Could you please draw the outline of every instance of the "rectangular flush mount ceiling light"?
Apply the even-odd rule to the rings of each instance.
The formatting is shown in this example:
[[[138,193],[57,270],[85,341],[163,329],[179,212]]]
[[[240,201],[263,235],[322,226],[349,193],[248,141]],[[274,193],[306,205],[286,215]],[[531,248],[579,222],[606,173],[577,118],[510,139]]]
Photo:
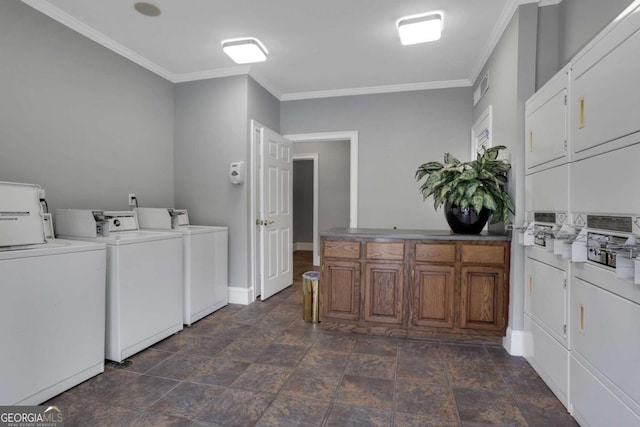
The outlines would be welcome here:
[[[263,44],[258,40],[254,38],[242,38],[240,39],[231,39],[223,41],[222,44],[223,51],[235,62],[239,64],[244,64],[258,62],[264,62],[267,58],[267,51]]]
[[[404,17],[398,20],[397,24],[398,30],[402,45],[409,45],[438,40],[441,36],[442,26],[442,14],[438,12],[431,12],[425,14],[415,15]]]

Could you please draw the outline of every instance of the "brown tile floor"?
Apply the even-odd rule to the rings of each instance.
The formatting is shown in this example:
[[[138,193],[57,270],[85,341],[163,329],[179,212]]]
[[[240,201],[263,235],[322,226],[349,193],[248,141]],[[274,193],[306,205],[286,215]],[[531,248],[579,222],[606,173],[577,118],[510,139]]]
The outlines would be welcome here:
[[[322,331],[315,325],[301,321],[301,274],[311,268],[311,252],[296,252],[294,285],[268,300],[247,306],[229,305],[179,333],[132,357],[130,366],[122,368],[109,363],[104,373],[48,401],[64,407],[66,426],[399,426],[573,426],[577,424],[524,359],[510,356],[500,347],[344,334]]]

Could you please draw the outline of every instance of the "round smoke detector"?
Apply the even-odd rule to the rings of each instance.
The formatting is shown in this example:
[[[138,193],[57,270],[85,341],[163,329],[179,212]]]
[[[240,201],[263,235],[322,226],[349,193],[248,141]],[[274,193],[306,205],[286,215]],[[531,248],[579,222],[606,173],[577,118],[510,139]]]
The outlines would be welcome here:
[[[135,10],[141,14],[146,16],[153,17],[159,16],[161,14],[161,10],[155,5],[147,2],[136,2],[134,5]]]

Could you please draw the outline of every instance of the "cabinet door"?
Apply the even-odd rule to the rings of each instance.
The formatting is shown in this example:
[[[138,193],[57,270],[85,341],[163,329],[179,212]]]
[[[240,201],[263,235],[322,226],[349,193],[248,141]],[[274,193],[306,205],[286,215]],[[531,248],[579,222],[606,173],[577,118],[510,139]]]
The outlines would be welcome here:
[[[390,324],[402,324],[404,319],[403,312],[403,276],[404,268],[402,263],[366,263],[364,284],[365,288],[364,303],[364,321],[387,323]]]
[[[415,267],[415,275],[410,296],[412,305],[411,320],[411,324],[416,326],[453,328],[454,324],[454,292],[455,270],[455,266],[439,266],[424,264],[417,264]]]
[[[494,331],[503,330],[506,323],[504,306],[506,299],[505,273],[503,268],[497,267],[471,266],[463,266],[461,270],[461,283],[460,328]]]
[[[321,291],[322,295],[320,311],[324,319],[336,319],[359,320],[360,292],[360,263],[353,261],[326,261],[323,267],[321,282]]]

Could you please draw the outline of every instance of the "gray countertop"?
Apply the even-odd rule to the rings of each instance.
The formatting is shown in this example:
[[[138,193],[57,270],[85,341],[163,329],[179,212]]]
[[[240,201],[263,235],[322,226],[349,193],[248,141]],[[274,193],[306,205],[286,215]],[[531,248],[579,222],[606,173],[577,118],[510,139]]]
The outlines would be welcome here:
[[[448,230],[421,230],[399,229],[352,228],[333,228],[320,233],[321,237],[330,237],[343,238],[347,237],[362,238],[414,239],[425,240],[466,240],[503,241],[507,241],[511,240],[510,235],[505,233],[501,234],[495,233],[489,233],[484,231],[480,234],[473,235],[455,234]]]

